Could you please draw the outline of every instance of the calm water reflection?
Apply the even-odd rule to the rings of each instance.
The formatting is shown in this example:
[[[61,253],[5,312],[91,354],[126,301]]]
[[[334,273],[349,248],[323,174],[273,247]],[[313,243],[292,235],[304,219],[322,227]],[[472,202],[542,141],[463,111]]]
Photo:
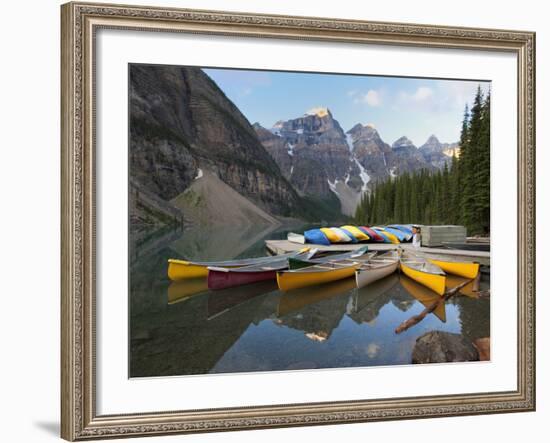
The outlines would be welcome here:
[[[224,228],[213,232],[199,229],[146,232],[133,236],[131,247],[130,286],[130,376],[137,377],[215,373],[409,364],[415,339],[429,330],[441,330],[463,334],[471,339],[490,336],[489,299],[476,300],[466,296],[456,297],[407,331],[396,336],[394,329],[403,321],[419,313],[438,297],[406,277],[395,274],[360,290],[356,289],[353,279],[281,294],[273,281],[218,291],[207,291],[205,279],[171,283],[166,276],[166,259],[173,257],[184,257],[192,259],[226,259],[241,256],[264,255],[264,238],[285,238],[287,230],[251,229],[245,232]],[[483,279],[482,288],[488,288],[488,280]]]

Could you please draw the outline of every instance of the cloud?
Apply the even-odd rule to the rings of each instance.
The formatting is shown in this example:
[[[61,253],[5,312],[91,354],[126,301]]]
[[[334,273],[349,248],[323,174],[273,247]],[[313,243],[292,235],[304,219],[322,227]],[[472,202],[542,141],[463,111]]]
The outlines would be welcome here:
[[[463,81],[454,81],[438,80],[429,86],[419,86],[413,92],[401,91],[397,94],[396,101],[394,106],[397,108],[405,106],[414,107],[419,110],[431,112],[461,112],[467,103],[471,108],[478,85],[480,85],[485,95],[491,85],[487,82]]]
[[[431,99],[434,95],[434,94],[432,89],[428,87],[419,87],[416,91],[413,96],[414,101],[423,101]]]
[[[449,106],[454,106],[456,109],[463,110],[465,105],[472,106],[478,86],[480,86],[484,95],[486,95],[490,88],[490,82],[462,81],[463,82],[455,81],[448,81],[442,80],[437,83],[438,89],[440,94],[448,98]]]
[[[412,93],[401,91],[398,95],[399,101],[402,103],[410,103],[423,104],[431,102],[435,96],[433,89],[429,87],[425,86],[420,86]]]
[[[372,107],[378,107],[382,105],[382,95],[380,91],[375,90],[371,89],[366,92],[367,93],[362,93],[358,91],[350,91],[346,94],[353,98],[354,103],[361,104],[366,104]]]

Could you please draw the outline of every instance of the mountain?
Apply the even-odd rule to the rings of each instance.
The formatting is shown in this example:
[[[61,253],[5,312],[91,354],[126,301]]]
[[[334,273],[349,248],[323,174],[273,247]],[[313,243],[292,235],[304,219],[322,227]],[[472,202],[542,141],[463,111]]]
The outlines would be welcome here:
[[[391,147],[382,140],[378,132],[372,124],[363,125],[358,123],[347,132],[348,142],[353,148],[351,151],[354,155],[369,177],[371,184],[381,180],[385,179],[389,176],[388,159],[392,159]]]
[[[422,154],[412,141],[405,136],[401,137],[392,144],[392,158],[390,171],[392,175],[400,175],[406,172],[411,172],[422,169],[434,170],[435,168],[431,163],[427,162]]]
[[[269,130],[256,123],[254,127],[261,142],[279,166],[283,174],[290,182],[300,195],[326,200],[337,198],[344,214],[353,215],[362,192],[366,190],[370,178],[353,153],[353,146],[351,140],[345,133],[328,108],[316,108],[306,112],[303,116],[286,121],[279,121]]]
[[[301,195],[327,199],[332,194],[339,199],[343,214],[353,215],[362,194],[373,187],[376,182],[405,173],[422,169],[435,170],[443,166],[440,156],[445,156],[445,147],[452,151],[454,145],[439,144],[437,149],[431,154],[426,148],[425,154],[406,137],[399,138],[391,146],[385,142],[372,124],[357,124],[345,133],[328,108],[314,108],[298,118],[276,122],[271,129],[266,129],[256,122],[253,126],[260,141],[278,165],[283,175]]]
[[[146,189],[150,195],[165,202],[164,211],[170,206],[197,222],[201,220],[217,222],[225,217],[221,210],[216,211],[216,207],[205,202],[210,196],[201,194],[212,188],[221,189],[235,208],[242,208],[244,212],[257,214],[262,221],[272,220],[271,216],[321,219],[323,210],[316,203],[301,197],[281,172],[277,163],[260,141],[254,129],[240,111],[225,95],[222,90],[199,68],[167,66],[130,65],[130,165],[132,177],[137,187]],[[208,186],[193,186],[196,180],[208,180]],[[142,214],[131,214],[134,220],[144,219]],[[218,179],[236,193],[230,192],[216,180]],[[236,194],[249,201],[250,205],[246,204]],[[199,220],[192,219],[195,214],[200,214]],[[130,207],[141,207],[138,201]],[[257,218],[252,218],[248,223],[254,223]]]
[[[435,135],[431,135],[428,139],[419,149],[425,160],[436,168],[443,168],[446,163],[449,166],[453,156],[458,156],[460,152],[458,143],[441,143]]]

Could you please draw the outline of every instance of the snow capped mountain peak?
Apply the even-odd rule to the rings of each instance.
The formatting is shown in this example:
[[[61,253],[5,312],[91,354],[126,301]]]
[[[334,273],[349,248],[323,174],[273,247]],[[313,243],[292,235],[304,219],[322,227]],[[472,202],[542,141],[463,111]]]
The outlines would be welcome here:
[[[328,108],[324,107],[314,107],[306,112],[305,115],[315,115],[322,118],[331,114]]]
[[[412,141],[405,136],[402,136],[392,144],[392,148],[394,149],[412,147],[416,148]]]

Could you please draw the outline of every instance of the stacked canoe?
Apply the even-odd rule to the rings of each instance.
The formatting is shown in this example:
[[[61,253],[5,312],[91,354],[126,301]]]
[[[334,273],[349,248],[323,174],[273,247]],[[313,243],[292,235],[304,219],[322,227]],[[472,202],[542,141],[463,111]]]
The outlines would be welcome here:
[[[410,242],[413,236],[412,225],[392,225],[381,227],[376,227],[344,225],[340,227],[327,227],[312,229],[305,231],[303,235],[290,233],[287,238],[291,241],[302,243],[309,243],[321,245],[326,245],[344,243],[361,243],[365,242],[390,243],[396,244]]]

